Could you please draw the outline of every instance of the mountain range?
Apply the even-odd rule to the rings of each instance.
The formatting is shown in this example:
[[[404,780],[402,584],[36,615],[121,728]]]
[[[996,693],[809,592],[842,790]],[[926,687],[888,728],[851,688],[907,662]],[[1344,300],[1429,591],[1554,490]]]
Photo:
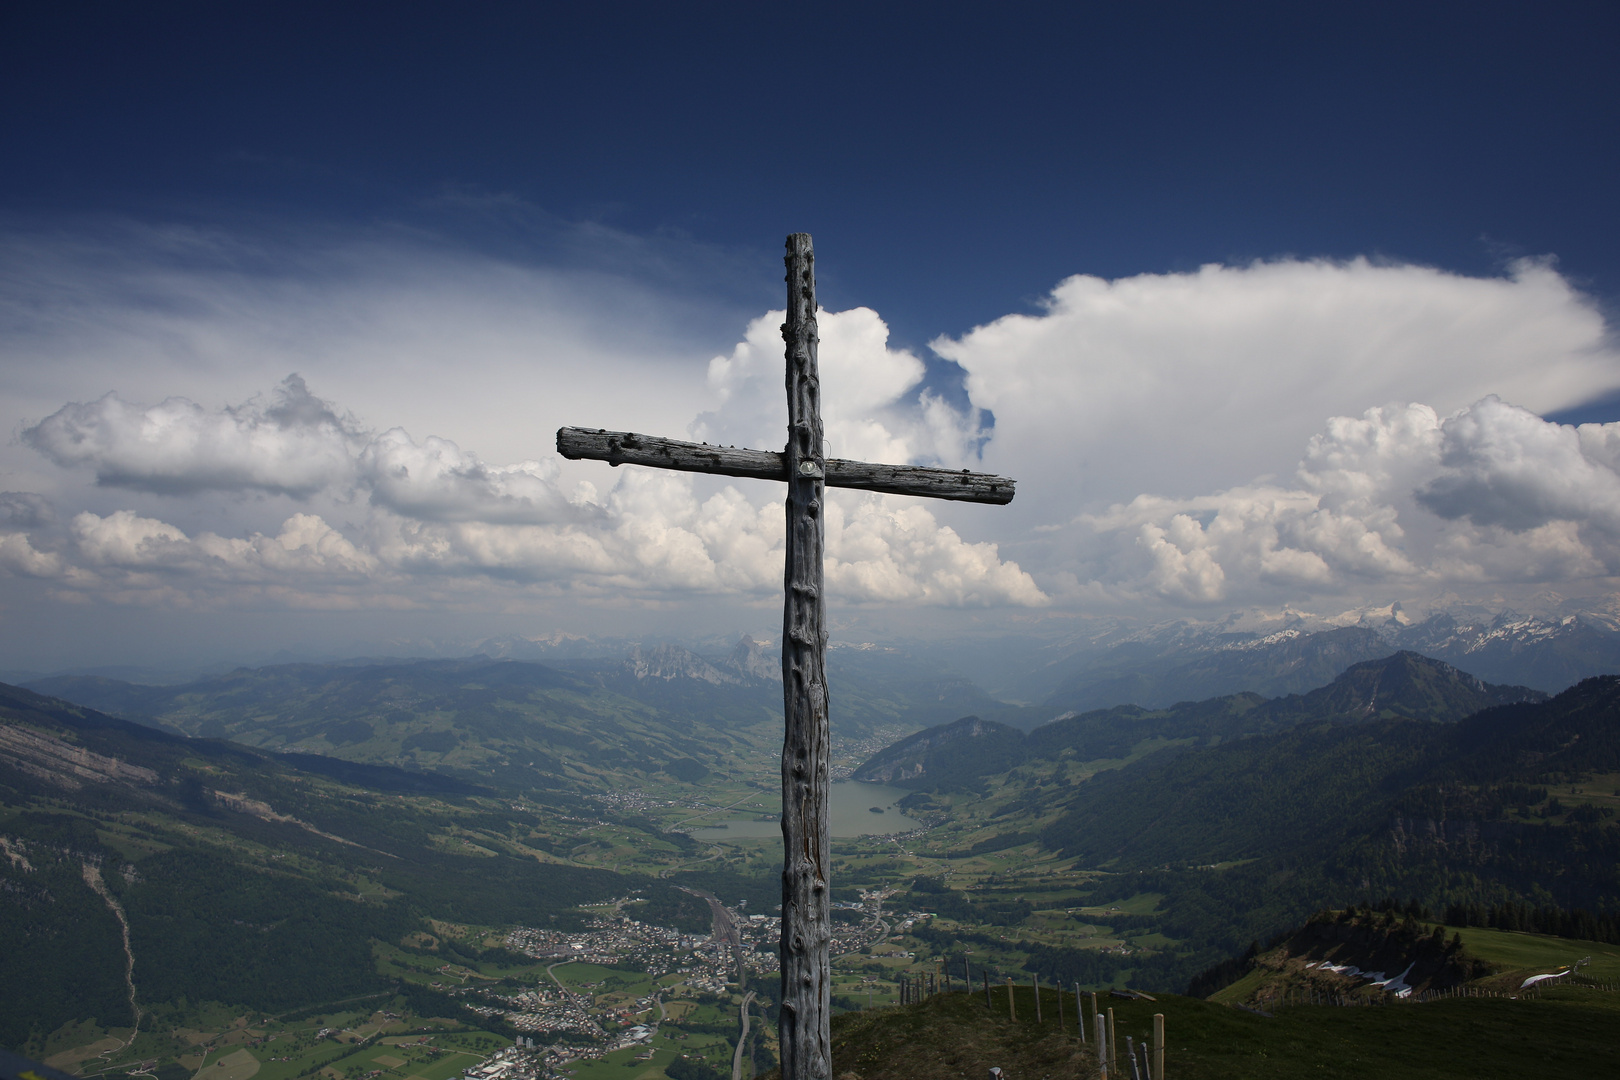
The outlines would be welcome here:
[[[1320,687],[1353,664],[1407,650],[1444,661],[1482,680],[1556,693],[1585,678],[1620,671],[1620,631],[1607,615],[1585,614],[1552,619],[1502,612],[1482,617],[1442,612],[1412,623],[1396,608],[1351,626],[1325,627],[1300,620],[1279,630],[1246,631],[1223,624],[1200,625],[1181,622],[1151,628],[1111,630],[1030,651],[1040,661],[1017,677],[1027,700],[1039,700],[1042,710],[1081,711],[1127,704],[1156,707],[1246,691],[1274,697]]]
[[[1248,735],[1280,731],[1306,721],[1351,722],[1401,718],[1452,722],[1495,705],[1546,700],[1547,694],[1526,687],[1492,685],[1440,661],[1405,651],[1352,665],[1326,685],[1313,690],[1269,700],[1256,693],[1246,692],[1154,709],[1131,705],[1063,715],[1026,733],[1015,726],[974,716],[916,733],[889,746],[859,766],[853,778],[923,789],[945,790],[967,786],[1031,760],[1069,758],[1079,762],[1126,758],[1137,745],[1149,740],[1209,746]]]
[[[781,725],[780,667],[764,648],[745,636],[726,657],[704,657],[678,646],[632,647],[626,657],[565,660],[550,664],[479,657],[456,660],[373,661],[246,668],[178,685],[143,685],[95,676],[60,676],[34,681],[29,688],[113,715],[182,735],[229,739],[253,747],[440,772],[506,791],[610,790],[660,775],[688,782],[741,768],[740,758],[772,753]],[[878,730],[908,730],[976,709],[1001,707],[970,683],[891,649],[835,649],[828,665],[837,682],[836,737],[861,740]]]

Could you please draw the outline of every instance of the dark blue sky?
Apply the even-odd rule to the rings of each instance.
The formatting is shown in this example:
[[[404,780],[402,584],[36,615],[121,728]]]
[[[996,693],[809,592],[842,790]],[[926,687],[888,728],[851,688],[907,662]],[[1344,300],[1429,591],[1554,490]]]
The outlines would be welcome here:
[[[675,235],[715,248],[715,287],[750,309],[776,300],[780,236],[800,228],[815,233],[829,306],[874,305],[910,345],[1016,310],[1073,272],[1115,276],[1285,255],[1378,256],[1489,274],[1517,255],[1556,255],[1563,271],[1607,304],[1620,294],[1620,63],[1620,8],[1611,3],[911,5],[439,4],[386,3],[80,4],[6,3],[0,21],[0,205],[21,220],[113,212],[148,219],[196,218],[405,223],[526,258],[557,259],[557,224],[591,220],[635,236]]]

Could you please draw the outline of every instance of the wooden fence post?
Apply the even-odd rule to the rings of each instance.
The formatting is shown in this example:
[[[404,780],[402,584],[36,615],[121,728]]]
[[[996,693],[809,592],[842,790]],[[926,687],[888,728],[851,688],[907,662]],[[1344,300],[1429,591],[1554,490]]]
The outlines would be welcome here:
[[[1152,1080],[1165,1080],[1165,1015],[1155,1013],[1153,1019],[1153,1033]]]
[[[1108,1007],[1106,1015],[1108,1038],[1108,1053],[1110,1066],[1114,1066],[1117,1061],[1117,1033],[1115,1013],[1113,1007]]]
[[[987,1008],[991,1008],[992,1004],[991,993],[988,981],[988,968],[981,968],[981,974]]]
[[[1077,1021],[1077,1026],[1082,1043],[1087,1042],[1087,1026],[1084,1013],[1084,1000],[1078,981],[1074,985]]]
[[[1016,1011],[1014,997],[1014,987],[1012,977],[1006,977],[1006,986],[1008,995],[1009,1007],[1009,1015],[1011,1020],[1016,1021]]]
[[[1094,1012],[1093,1016],[1095,1033],[1096,1053],[1101,1080],[1108,1080],[1108,1033],[1104,1017],[1100,1014]]]
[[[1040,997],[1040,990],[1038,973],[1032,975],[1032,988],[1034,992],[1035,1006],[1035,1016],[1038,1024],[1043,1021]]]

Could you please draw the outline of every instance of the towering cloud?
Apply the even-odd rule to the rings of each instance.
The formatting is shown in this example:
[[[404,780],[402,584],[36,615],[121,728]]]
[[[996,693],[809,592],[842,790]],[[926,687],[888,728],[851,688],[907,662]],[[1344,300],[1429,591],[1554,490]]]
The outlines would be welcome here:
[[[1288,261],[1108,280],[1078,275],[1058,284],[1037,314],[1008,316],[932,347],[965,368],[974,403],[995,413],[995,438],[986,448],[987,463],[1018,475],[1043,498],[1096,507],[1147,493],[1184,496],[1286,472],[1329,416],[1356,416],[1389,403],[1423,402],[1445,415],[1492,394],[1537,413],[1570,406],[1620,384],[1620,359],[1597,308],[1545,263],[1520,262],[1506,278],[1473,278],[1410,265],[1381,265],[1362,259],[1349,262]]]
[[[75,586],[90,591],[116,579],[122,591],[137,590],[136,571],[149,575],[153,598],[171,599],[176,589],[217,592],[235,582],[259,588],[268,572],[286,572],[291,590],[320,590],[340,577],[371,575],[390,604],[416,587],[442,589],[452,584],[516,582],[543,592],[651,597],[663,594],[767,595],[779,590],[784,537],[777,493],[762,485],[746,493],[733,484],[702,495],[692,477],[624,470],[604,494],[589,480],[565,486],[557,457],[494,465],[447,439],[430,436],[419,442],[401,428],[371,432],[293,375],[262,404],[258,399],[212,410],[177,397],[149,407],[109,394],[90,404],[70,403],[23,432],[24,440],[60,467],[88,467],[99,485],[167,495],[275,494],[303,503],[367,509],[350,537],[307,510],[289,517],[275,537],[259,533],[232,540],[208,531],[191,538],[177,526],[128,510],[78,514],[61,549],[87,569]],[[995,543],[967,541],[924,509],[895,498],[836,494],[829,500],[828,545],[830,586],[844,602],[901,602],[930,605],[1042,605],[1048,599],[1026,572],[999,557]],[[887,349],[887,329],[874,313],[862,309],[821,318],[831,393],[827,407],[829,437],[848,453],[905,461],[962,461],[982,437],[970,415],[957,414],[918,389],[924,366],[912,355]],[[752,322],[748,339],[710,365],[710,383],[720,407],[693,420],[692,430],[716,440],[724,433],[757,445],[779,441],[780,343],[771,362],[764,361],[766,324],[780,324],[780,311]],[[43,556],[19,548],[12,562],[32,566]],[[15,496],[19,516],[34,506],[38,496]]]
[[[834,491],[828,498],[828,582],[840,604],[1092,608],[1165,613],[1332,598],[1350,601],[1549,582],[1571,592],[1606,592],[1620,572],[1620,425],[1558,426],[1541,415],[1620,386],[1620,355],[1598,310],[1547,262],[1520,262],[1502,277],[1474,278],[1406,264],[1285,260],[1116,279],[1067,278],[1037,307],[934,342],[935,359],[891,347],[884,319],[867,308],[821,313],[821,357],[829,454],[1001,471],[1021,481],[1014,505],[989,511]],[[609,423],[734,445],[782,444],[780,311],[760,314],[728,348],[649,362],[582,330],[598,323],[642,344],[656,335],[587,302],[589,281],[407,246],[359,246],[284,259],[274,284],[237,273],[142,270],[134,253],[97,265],[64,300],[72,253],[58,253],[44,285],[20,271],[6,280],[11,340],[42,420],[10,419],[22,438],[0,452],[16,492],[0,495],[0,573],[42,583],[52,597],[205,606],[242,602],[340,606],[544,605],[552,597],[657,605],[701,595],[767,605],[781,588],[782,512],[772,485],[561,462],[545,446],[558,423]],[[172,354],[114,394],[107,373],[167,342],[210,378],[191,382]],[[221,384],[244,356],[259,375]]]

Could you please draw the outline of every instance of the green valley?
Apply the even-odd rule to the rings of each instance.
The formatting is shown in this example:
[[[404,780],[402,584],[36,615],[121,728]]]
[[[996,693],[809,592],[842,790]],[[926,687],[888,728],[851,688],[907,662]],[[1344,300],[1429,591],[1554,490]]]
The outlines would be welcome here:
[[[372,1041],[484,1033],[546,1075],[728,1076],[745,1008],[752,1015],[744,1075],[772,1064],[779,839],[711,826],[775,815],[779,692],[746,652],[731,664],[669,650],[590,670],[485,660],[272,667],[170,688],[82,680],[56,686],[127,717],[7,688],[0,734],[1,837],[6,986],[28,987],[34,971],[70,969],[75,977],[16,999],[0,1041],[47,1056],[96,1049],[97,1068],[197,1058],[149,1024],[203,1031],[223,1049],[238,1019],[261,1036],[307,1041],[286,1080],[330,1068],[329,1080],[380,1066],[321,1063],[352,1043],[300,1034],[301,1017],[339,1016]],[[1353,665],[1324,688],[1273,699],[1247,693],[1154,709],[1125,706],[1056,719],[1028,730],[956,711],[1012,715],[968,686],[929,690],[927,669],[863,652],[848,657],[853,719],[834,730],[835,773],[910,789],[894,806],[925,826],[907,833],[870,832],[836,839],[834,1004],[842,1013],[898,1004],[900,986],[970,966],[994,979],[1176,992],[1320,910],[1395,898],[1430,909],[1520,903],[1550,912],[1614,914],[1618,682],[1593,679],[1558,696],[1489,684],[1410,653]],[[381,1072],[439,1080],[432,1060],[389,1051]],[[273,1080],[290,1068],[260,1042],[245,1048]],[[130,1044],[130,984],[148,1020]],[[120,919],[127,921],[134,964],[127,979]]]

